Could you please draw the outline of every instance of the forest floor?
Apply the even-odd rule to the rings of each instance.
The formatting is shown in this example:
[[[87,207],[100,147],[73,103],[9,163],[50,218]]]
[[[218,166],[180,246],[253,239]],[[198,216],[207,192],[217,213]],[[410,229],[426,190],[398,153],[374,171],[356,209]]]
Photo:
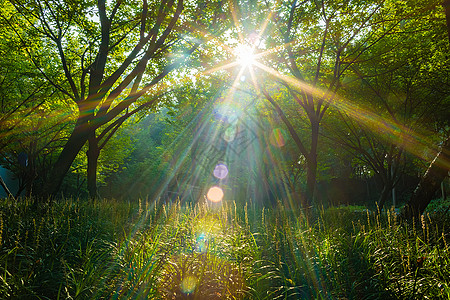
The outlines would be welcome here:
[[[250,205],[225,202],[215,207],[205,204],[172,205],[139,201],[134,203],[111,200],[84,201],[67,199],[48,204],[33,205],[33,201],[25,199],[15,202],[3,198],[0,202],[0,299],[339,299],[450,299],[450,218],[435,203],[420,221],[400,223],[393,209],[376,214],[361,207],[346,206],[317,211],[314,221],[307,223],[301,212],[288,210],[281,205],[269,208],[255,208]]]

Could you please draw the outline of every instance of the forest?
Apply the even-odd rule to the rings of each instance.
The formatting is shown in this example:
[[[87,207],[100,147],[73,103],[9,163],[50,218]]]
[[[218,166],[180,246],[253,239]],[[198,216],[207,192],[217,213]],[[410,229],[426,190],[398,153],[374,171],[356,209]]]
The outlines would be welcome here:
[[[450,176],[450,0],[0,0],[0,259],[0,299],[450,299]]]

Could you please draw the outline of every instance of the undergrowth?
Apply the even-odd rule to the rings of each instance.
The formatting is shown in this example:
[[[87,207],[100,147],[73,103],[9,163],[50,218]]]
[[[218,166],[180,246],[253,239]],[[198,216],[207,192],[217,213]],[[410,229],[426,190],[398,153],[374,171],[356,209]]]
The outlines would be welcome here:
[[[0,200],[0,299],[450,299],[450,258],[448,218],[442,214],[426,214],[419,220],[400,223],[394,210],[381,213],[370,212],[360,207],[341,207],[318,211],[316,220],[308,223],[301,213],[287,209],[280,203],[275,207],[258,209],[227,202],[212,207],[206,203],[193,205],[153,203],[140,201],[133,203],[110,200],[86,201],[66,199],[48,204],[34,205],[30,198],[18,201]]]

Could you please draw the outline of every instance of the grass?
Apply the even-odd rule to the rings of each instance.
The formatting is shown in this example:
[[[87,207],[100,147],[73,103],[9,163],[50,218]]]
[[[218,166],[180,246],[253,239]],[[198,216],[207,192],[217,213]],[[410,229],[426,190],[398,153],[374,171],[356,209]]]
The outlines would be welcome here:
[[[288,210],[280,204],[276,207],[259,209],[236,205],[233,201],[213,208],[205,204],[188,205],[141,202],[133,203],[105,200],[91,202],[68,199],[35,207],[29,199],[18,201],[0,200],[0,298],[5,299],[450,299],[450,258],[448,218],[441,213],[427,214],[415,222],[400,224],[392,210],[377,215],[360,207],[341,207],[318,211],[317,218],[310,227],[300,213]]]

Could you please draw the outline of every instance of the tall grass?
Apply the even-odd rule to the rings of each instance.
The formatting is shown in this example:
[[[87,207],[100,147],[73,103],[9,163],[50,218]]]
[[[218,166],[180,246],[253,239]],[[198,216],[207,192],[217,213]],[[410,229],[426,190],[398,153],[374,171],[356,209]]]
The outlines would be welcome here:
[[[319,211],[317,219],[309,226],[302,214],[284,208],[281,202],[277,207],[257,209],[227,201],[215,207],[206,204],[165,204],[157,202],[141,201],[134,203],[106,200],[92,202],[68,199],[35,207],[30,199],[18,201],[0,200],[0,298],[11,299],[446,299],[450,298],[450,264],[448,218],[426,215],[415,222],[401,224],[392,210],[379,214],[355,207],[332,208]]]

